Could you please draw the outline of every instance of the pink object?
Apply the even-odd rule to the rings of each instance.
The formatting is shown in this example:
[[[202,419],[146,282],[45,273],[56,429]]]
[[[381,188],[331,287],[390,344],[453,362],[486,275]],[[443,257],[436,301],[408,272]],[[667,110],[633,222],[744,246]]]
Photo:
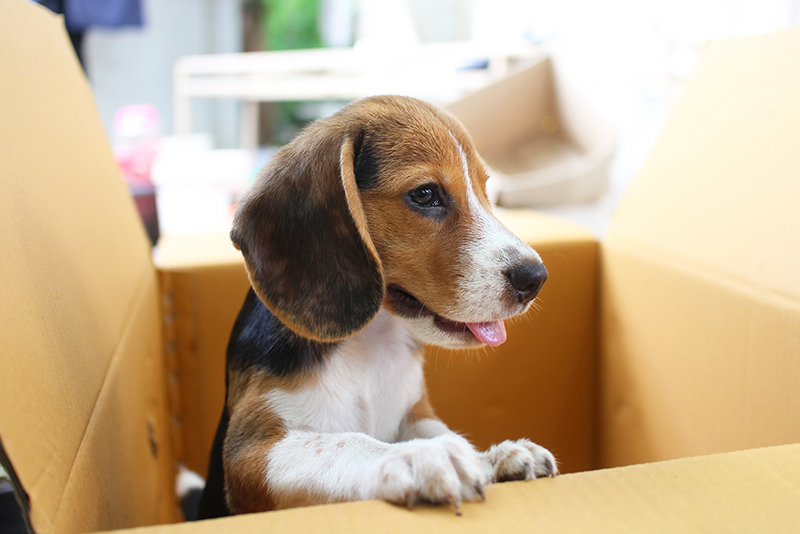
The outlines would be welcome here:
[[[133,198],[151,242],[155,244],[159,236],[159,229],[154,185],[151,178],[151,171],[159,151],[160,139],[159,115],[155,107],[147,104],[124,106],[117,110],[114,120],[113,152],[123,178]]]
[[[152,194],[154,189],[151,177],[151,170],[158,152],[160,137],[159,115],[155,107],[147,104],[123,106],[115,114],[114,123],[114,154],[128,188],[133,195]]]
[[[480,323],[467,323],[467,326],[477,339],[486,344],[492,346],[498,346],[505,342],[507,338],[507,335],[503,320],[488,322]]]

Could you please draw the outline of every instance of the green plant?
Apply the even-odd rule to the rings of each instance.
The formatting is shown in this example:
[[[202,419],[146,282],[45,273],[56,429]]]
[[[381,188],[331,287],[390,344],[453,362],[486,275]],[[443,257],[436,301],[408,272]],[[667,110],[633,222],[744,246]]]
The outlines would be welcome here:
[[[268,50],[282,50],[312,48],[318,48],[322,46],[319,29],[319,0],[262,0],[265,19],[264,27],[266,35],[264,41]]]
[[[317,48],[323,47],[319,30],[319,0],[262,0],[262,6],[265,49],[274,51],[283,50]],[[278,144],[284,144],[290,141],[308,121],[298,116],[298,110],[302,104],[298,102],[280,102],[275,105],[272,115],[272,141]]]

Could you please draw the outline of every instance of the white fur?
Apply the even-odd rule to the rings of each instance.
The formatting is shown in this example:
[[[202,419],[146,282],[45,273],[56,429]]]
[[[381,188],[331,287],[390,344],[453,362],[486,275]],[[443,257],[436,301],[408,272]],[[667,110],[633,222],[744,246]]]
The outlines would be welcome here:
[[[361,432],[386,442],[397,441],[401,421],[410,408],[419,400],[422,394],[423,372],[418,342],[413,338],[401,320],[382,309],[364,330],[348,338],[329,356],[316,383],[295,391],[275,389],[265,395],[265,401],[273,412],[282,419],[289,430],[312,430],[318,432]]]
[[[450,432],[430,439],[418,439],[390,444],[382,442],[362,433],[347,432],[335,433],[318,433],[307,431],[292,431],[269,451],[265,481],[273,491],[276,509],[322,503],[374,499],[382,499],[399,504],[411,506],[418,502],[449,502],[457,506],[464,500],[472,500],[483,493],[483,486],[491,480],[492,469],[466,440]]]
[[[205,485],[205,480],[196,473],[181,465],[179,466],[179,470],[176,482],[176,494],[179,499],[183,499],[191,490],[202,490]]]
[[[466,346],[473,346],[479,343],[473,336],[460,338],[453,335],[442,330],[436,326],[431,316],[424,316],[416,318],[404,318],[410,331],[413,332],[414,336],[426,343],[437,346],[451,348],[462,348]]]
[[[267,485],[272,491],[276,509],[315,504],[359,500],[367,498],[360,490],[365,469],[389,450],[389,445],[362,433],[352,432],[323,433],[311,431],[292,430],[268,452],[265,474]]]
[[[419,501],[434,502],[449,502],[458,507],[463,500],[472,500],[483,493],[483,488],[491,479],[491,471],[481,458],[480,454],[464,438],[452,433],[448,433],[429,439],[417,439],[394,444],[375,461],[369,462],[359,488],[362,499],[377,498],[400,504],[412,505]]]
[[[400,430],[400,441],[406,441],[419,438],[428,439],[451,433],[452,432],[445,424],[438,420],[434,419],[420,419],[422,420],[411,421],[403,420]]]

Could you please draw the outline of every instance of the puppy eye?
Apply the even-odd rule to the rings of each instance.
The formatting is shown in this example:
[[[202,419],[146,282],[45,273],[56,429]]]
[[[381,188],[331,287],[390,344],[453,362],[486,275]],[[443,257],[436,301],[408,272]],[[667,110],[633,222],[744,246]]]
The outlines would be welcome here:
[[[409,195],[410,200],[415,204],[421,207],[428,207],[441,206],[442,202],[435,185],[431,184],[426,184],[415,189],[410,192]]]

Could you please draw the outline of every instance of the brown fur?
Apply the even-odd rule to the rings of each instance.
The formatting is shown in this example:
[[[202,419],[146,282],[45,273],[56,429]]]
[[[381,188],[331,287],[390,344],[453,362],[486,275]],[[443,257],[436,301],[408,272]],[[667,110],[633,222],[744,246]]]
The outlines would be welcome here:
[[[418,402],[414,404],[406,416],[406,421],[408,425],[426,419],[438,420],[434,412],[429,400],[428,394],[426,389],[423,389],[422,395]]]
[[[266,486],[265,460],[271,447],[286,435],[286,430],[283,421],[272,412],[263,402],[263,395],[277,387],[290,390],[294,390],[310,384],[314,379],[313,375],[308,374],[290,379],[278,379],[263,373],[250,373],[230,372],[229,377],[228,407],[230,420],[224,446],[224,464],[226,468],[226,498],[229,509],[236,514],[270,510],[274,508],[273,491]]]

